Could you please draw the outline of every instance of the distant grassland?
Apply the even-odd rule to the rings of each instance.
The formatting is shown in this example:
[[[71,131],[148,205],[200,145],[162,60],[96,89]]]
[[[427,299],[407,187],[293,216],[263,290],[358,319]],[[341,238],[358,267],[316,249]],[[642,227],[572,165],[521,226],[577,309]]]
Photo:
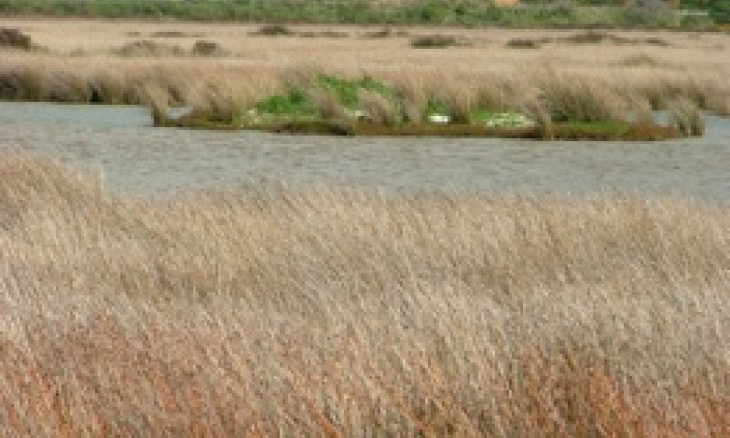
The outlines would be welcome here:
[[[130,196],[109,190],[98,180],[46,159],[5,152],[0,158],[0,361],[0,436],[417,436],[726,437],[729,414],[728,348],[730,295],[730,211],[727,205],[676,198],[645,199],[620,193],[582,198],[541,197],[480,193],[393,194],[328,186],[297,187],[262,185],[226,193],[190,193],[162,199]]]
[[[0,0],[0,13],[11,14],[117,18],[121,17],[174,18],[193,20],[203,20],[336,23],[383,24],[491,25],[520,26],[580,26],[621,27],[707,28],[726,18],[726,13],[714,14],[710,17],[684,17],[675,15],[669,10],[614,6],[606,7],[579,7],[562,3],[557,5],[543,5],[527,4],[517,8],[500,8],[485,0],[243,0],[230,1],[202,0],[197,1],[151,0]]]

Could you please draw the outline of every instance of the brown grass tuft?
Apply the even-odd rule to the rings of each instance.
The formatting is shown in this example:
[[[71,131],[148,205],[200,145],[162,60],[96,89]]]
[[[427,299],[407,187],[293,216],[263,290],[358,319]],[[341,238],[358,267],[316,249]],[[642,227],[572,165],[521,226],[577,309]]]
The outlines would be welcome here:
[[[400,108],[397,103],[378,92],[366,90],[360,90],[358,98],[360,106],[367,116],[366,116],[371,122],[387,126],[392,126],[403,122],[403,116]]]
[[[607,84],[582,78],[568,77],[548,73],[539,80],[540,97],[553,121],[606,121],[621,120],[626,117],[626,111],[625,102]]]
[[[670,102],[668,106],[671,124],[677,127],[677,129],[687,135],[700,136],[704,134],[705,127],[701,112],[696,103],[686,98],[681,97]]]

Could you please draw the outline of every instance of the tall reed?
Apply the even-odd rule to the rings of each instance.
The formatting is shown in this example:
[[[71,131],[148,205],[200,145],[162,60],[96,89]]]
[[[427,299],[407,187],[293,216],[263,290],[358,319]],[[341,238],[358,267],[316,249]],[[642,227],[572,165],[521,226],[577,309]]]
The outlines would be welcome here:
[[[430,100],[440,101],[455,121],[467,121],[472,110],[476,108],[503,111],[519,108],[522,102],[534,99],[538,94],[554,121],[575,120],[593,121],[622,119],[639,108],[645,114],[645,101],[650,103],[653,110],[666,109],[674,99],[686,99],[708,113],[727,114],[730,103],[730,89],[714,74],[664,72],[630,69],[608,75],[598,71],[568,72],[549,66],[524,76],[516,66],[506,71],[484,72],[443,68],[368,70],[367,75],[393,88],[405,120],[416,123],[422,122]],[[0,98],[15,100],[141,104],[149,101],[147,96],[139,91],[150,85],[165,90],[169,104],[190,106],[201,112],[212,112],[218,118],[232,120],[266,97],[293,89],[316,89],[317,76],[325,72],[332,74],[347,70],[334,65],[320,67],[294,66],[272,67],[236,65],[219,60],[202,62],[185,59],[106,59],[102,60],[65,58],[43,55],[15,55],[0,67]],[[359,76],[350,72],[347,77]]]

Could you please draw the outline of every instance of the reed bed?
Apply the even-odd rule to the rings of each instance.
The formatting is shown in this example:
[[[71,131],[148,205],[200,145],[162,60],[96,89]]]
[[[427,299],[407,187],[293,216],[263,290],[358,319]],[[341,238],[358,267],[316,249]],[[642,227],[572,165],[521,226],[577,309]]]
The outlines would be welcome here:
[[[684,114],[712,113],[730,116],[730,88],[717,72],[695,72],[668,70],[661,68],[622,68],[608,73],[600,71],[573,71],[554,65],[544,65],[526,73],[520,72],[518,66],[502,71],[480,71],[427,67],[416,69],[373,68],[365,70],[353,70],[335,65],[304,65],[279,67],[231,63],[226,59],[192,60],[188,58],[136,58],[130,59],[83,57],[76,58],[22,53],[9,55],[0,67],[0,98],[9,100],[150,105],[156,119],[163,120],[165,115],[158,110],[175,106],[186,106],[214,121],[231,122],[246,114],[265,98],[304,90],[323,116],[343,117],[347,112],[337,101],[319,90],[318,77],[326,75],[352,79],[371,77],[393,90],[395,96],[366,96],[368,109],[379,118],[420,123],[430,102],[439,102],[453,121],[468,122],[470,112],[477,108],[498,112],[522,111],[527,107],[541,107],[553,121],[600,121],[625,119],[632,114],[641,114],[643,119],[651,118],[651,110],[674,110],[677,101],[683,101]]]
[[[674,197],[649,199],[627,194],[607,194],[584,198],[534,197],[513,194],[455,193],[396,194],[326,186],[294,188],[269,183],[232,192],[199,192],[153,199],[109,190],[100,180],[44,158],[6,152],[0,159],[0,375],[0,434],[7,436],[625,436],[723,437],[730,422],[730,382],[727,375],[730,292],[730,212],[728,205]]]

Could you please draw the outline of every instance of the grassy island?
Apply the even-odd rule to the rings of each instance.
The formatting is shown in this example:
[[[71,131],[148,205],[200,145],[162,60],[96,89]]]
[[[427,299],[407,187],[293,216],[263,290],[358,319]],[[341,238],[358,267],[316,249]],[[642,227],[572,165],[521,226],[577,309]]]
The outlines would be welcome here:
[[[435,89],[427,90],[390,85],[369,76],[348,79],[326,74],[315,74],[304,79],[300,78],[285,93],[268,96],[246,107],[234,103],[208,102],[206,108],[198,107],[178,117],[171,117],[168,110],[160,100],[150,99],[152,115],[156,126],[219,130],[257,130],[277,133],[352,136],[417,136],[518,138],[552,140],[663,140],[703,134],[704,128],[699,110],[688,101],[672,108],[671,125],[656,124],[650,111],[644,114],[631,113],[631,109],[602,95],[595,95],[592,87],[571,86],[558,82],[548,84],[528,102],[517,105],[510,102],[498,102],[483,87],[472,85],[482,95],[472,99],[469,95]]]

